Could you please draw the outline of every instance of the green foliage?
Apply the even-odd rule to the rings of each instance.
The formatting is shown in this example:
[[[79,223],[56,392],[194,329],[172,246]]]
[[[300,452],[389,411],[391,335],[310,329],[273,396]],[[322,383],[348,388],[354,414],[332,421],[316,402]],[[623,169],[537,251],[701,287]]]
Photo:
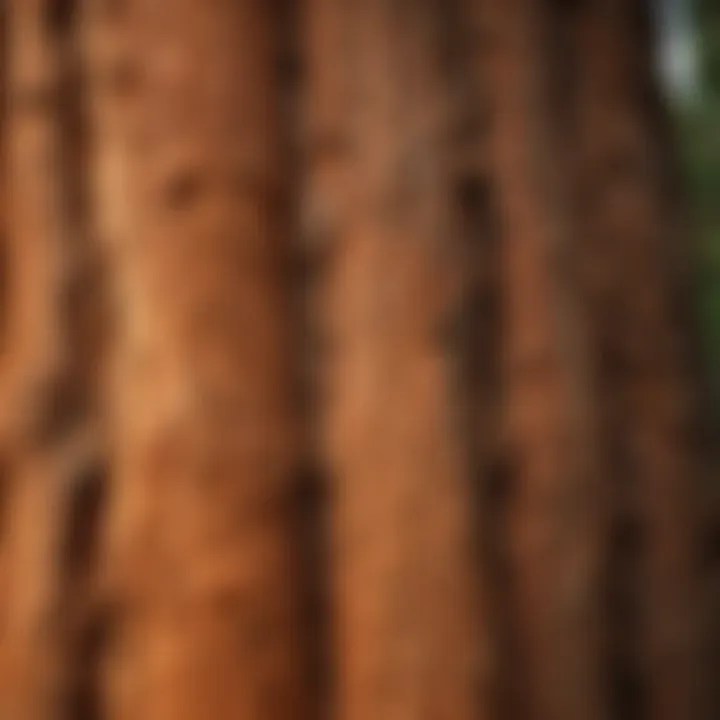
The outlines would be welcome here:
[[[715,1],[701,3],[696,14],[699,32],[699,41],[703,63],[703,77],[706,90],[716,96],[720,95],[720,4]]]
[[[700,308],[710,356],[711,372],[720,392],[720,3],[715,0],[696,0],[696,24],[702,60],[702,95],[696,104],[682,111],[680,124],[684,164],[698,236],[698,273]]]

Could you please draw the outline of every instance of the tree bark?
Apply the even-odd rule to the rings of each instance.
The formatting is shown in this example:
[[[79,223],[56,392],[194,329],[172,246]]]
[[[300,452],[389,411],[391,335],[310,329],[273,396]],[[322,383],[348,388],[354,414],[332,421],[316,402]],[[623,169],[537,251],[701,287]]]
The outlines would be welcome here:
[[[520,652],[516,674],[520,716],[552,720],[606,717],[602,655],[601,592],[603,563],[604,511],[594,409],[592,372],[572,261],[577,230],[568,196],[567,158],[559,134],[556,100],[552,91],[553,65],[549,37],[554,19],[551,4],[516,0],[512,2],[477,2],[476,8],[490,48],[486,64],[492,114],[491,149],[501,208],[504,332],[503,349],[508,451],[514,462],[515,485],[511,511],[512,602]]]
[[[9,62],[8,99],[9,219],[7,340],[3,371],[4,402],[0,432],[7,461],[8,485],[6,533],[8,588],[3,646],[4,673],[1,697],[3,715],[32,719],[65,717],[71,710],[78,682],[76,652],[82,643],[90,611],[90,558],[74,539],[79,526],[91,528],[95,520],[99,490],[100,445],[92,401],[94,369],[99,359],[99,335],[92,308],[99,308],[92,248],[83,223],[82,158],[78,144],[77,65],[72,43],[72,18],[57,2],[9,2],[8,11]]]
[[[337,689],[334,717],[347,719],[484,718],[486,659],[472,535],[474,498],[453,333],[462,307],[457,281],[459,219],[453,207],[453,178],[449,143],[454,111],[438,56],[444,52],[438,32],[443,18],[432,2],[420,2],[408,13],[386,0],[343,3],[332,0],[316,0],[309,5],[308,47],[311,193],[308,200],[310,245],[325,256],[324,317],[324,444],[331,479],[333,608]]]
[[[2,372],[4,400],[0,431],[7,466],[6,539],[8,584],[3,650],[4,672],[0,699],[2,715],[30,720],[70,716],[80,678],[76,662],[91,612],[91,557],[75,542],[78,528],[93,528],[101,489],[99,428],[93,404],[95,369],[99,361],[99,336],[94,308],[102,308],[94,283],[98,277],[84,221],[80,116],[77,57],[74,52],[72,15],[62,3],[33,0],[8,3],[9,59],[7,141],[9,168],[8,300],[6,345]]]
[[[698,369],[691,352],[694,345],[686,235],[683,231],[676,171],[668,151],[673,141],[653,70],[650,5],[641,1],[599,1],[586,3],[578,15],[575,56],[576,75],[579,188],[588,281],[604,399],[615,450],[615,473],[622,484],[617,501],[625,504],[625,523],[634,523],[641,540],[633,599],[642,682],[640,690],[651,718],[699,717],[699,678],[698,530],[697,499],[699,484]],[[619,551],[627,556],[632,550],[625,546]]]
[[[288,216],[280,126],[276,56],[278,31],[274,4],[262,0],[138,1],[89,7],[88,49],[93,67],[93,103],[98,139],[97,171],[101,220],[113,269],[113,297],[119,325],[114,349],[116,364],[111,385],[115,457],[107,541],[108,591],[115,634],[110,643],[106,685],[108,718],[186,720],[203,718],[296,719],[309,716],[301,601],[303,584],[292,533],[295,520],[296,438],[288,277]]]
[[[651,67],[649,3],[642,0],[414,0],[8,0],[0,5],[0,147],[8,168],[0,187],[0,720],[574,720],[710,718],[701,633],[704,595],[701,540],[702,401],[671,136]]]

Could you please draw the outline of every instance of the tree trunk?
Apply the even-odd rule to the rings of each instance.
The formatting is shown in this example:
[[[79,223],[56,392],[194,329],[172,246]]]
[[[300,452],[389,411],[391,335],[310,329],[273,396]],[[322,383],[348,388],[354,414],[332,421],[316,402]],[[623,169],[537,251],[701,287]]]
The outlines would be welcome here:
[[[203,718],[296,719],[308,716],[302,621],[302,585],[292,531],[295,524],[296,438],[289,298],[287,204],[278,108],[277,25],[273,4],[260,0],[153,2],[138,1],[89,7],[88,47],[93,67],[93,106],[97,123],[100,214],[114,275],[113,296],[118,319],[112,392],[115,460],[106,555],[114,634],[108,651],[107,704],[109,718],[186,720]]]
[[[445,51],[439,33],[441,18],[432,2],[419,2],[409,14],[387,0],[374,0],[345,4],[330,0],[316,0],[309,6],[310,162],[313,177],[309,218],[312,248],[325,254],[326,280],[323,302],[327,375],[323,386],[325,443],[331,480],[335,638],[337,685],[334,716],[347,719],[466,718],[484,717],[484,651],[474,564],[471,508],[474,495],[462,415],[462,393],[453,335],[461,307],[456,280],[458,218],[452,206],[453,177],[448,144],[454,110],[436,58]]]
[[[576,74],[579,190],[589,287],[604,404],[614,464],[613,475],[619,479],[617,503],[625,507],[618,561],[632,554],[630,531],[641,539],[633,589],[625,591],[635,606],[621,631],[626,639],[636,631],[644,686],[633,692],[645,697],[650,718],[698,717],[699,641],[697,492],[699,484],[697,368],[691,355],[693,346],[687,247],[678,210],[680,198],[668,149],[672,142],[653,71],[649,4],[641,1],[598,0],[586,3],[577,18]],[[625,710],[635,718],[640,708]]]
[[[623,0],[14,0],[0,1],[0,144],[7,171],[0,186],[0,720],[691,720],[710,717],[700,612],[714,600],[702,583],[703,523],[703,417],[673,143],[651,70],[648,1]]]
[[[568,199],[567,159],[559,135],[557,108],[550,84],[553,68],[549,37],[554,17],[549,3],[518,1],[476,3],[490,48],[487,66],[493,122],[490,141],[499,196],[503,240],[504,366],[509,451],[514,459],[515,491],[511,512],[512,598],[521,656],[516,672],[520,716],[552,720],[606,717],[602,660],[601,588],[604,530],[604,513],[593,401],[592,374],[582,316],[577,313],[579,294],[572,261],[577,230]]]

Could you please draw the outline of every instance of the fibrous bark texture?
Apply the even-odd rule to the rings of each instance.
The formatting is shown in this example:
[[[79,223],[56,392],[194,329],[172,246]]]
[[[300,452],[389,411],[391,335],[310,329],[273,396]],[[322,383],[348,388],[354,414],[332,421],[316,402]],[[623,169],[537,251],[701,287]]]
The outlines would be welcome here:
[[[577,228],[567,201],[569,182],[565,152],[558,130],[552,84],[551,30],[554,19],[551,4],[519,1],[475,3],[479,19],[490,44],[486,66],[492,115],[491,141],[493,168],[497,183],[504,245],[501,253],[504,318],[503,355],[508,447],[514,458],[515,491],[510,514],[511,598],[523,661],[518,669],[519,712],[524,716],[543,718],[605,718],[601,652],[602,629],[598,593],[601,586],[603,523],[604,518],[593,402],[592,377],[572,260]]]
[[[633,703],[645,703],[652,718],[698,717],[701,673],[697,663],[701,607],[698,594],[699,526],[696,506],[700,484],[699,403],[689,285],[688,233],[682,226],[676,174],[669,145],[668,121],[654,76],[649,8],[639,1],[621,2],[588,2],[577,12],[574,53],[577,114],[575,118],[578,153],[578,195],[585,265],[603,402],[600,411],[605,414],[607,456],[613,473],[619,560],[635,555],[633,587],[625,591],[626,602],[635,606],[623,632],[635,637],[635,658],[640,668]],[[633,535],[643,543],[633,551]]]
[[[702,562],[711,556],[703,514],[706,428],[691,299],[688,237],[668,120],[653,73],[648,0],[0,0],[0,421],[0,720],[709,720],[718,714],[709,701],[709,650],[700,636],[713,602]]]
[[[454,112],[439,61],[444,51],[436,6],[422,1],[409,14],[385,0],[347,3],[317,0],[309,6],[309,160],[312,184],[308,223],[312,250],[326,254],[322,303],[326,378],[322,388],[324,441],[331,481],[335,654],[337,669],[336,717],[346,718],[475,718],[481,703],[484,658],[477,589],[473,578],[472,487],[458,394],[461,390],[453,351],[454,333],[461,302],[456,281],[458,218],[453,211],[453,171],[448,150]]]
[[[7,581],[2,652],[2,688],[0,713],[9,717],[33,719],[73,716],[85,678],[74,660],[82,655],[92,616],[92,551],[82,545],[91,541],[102,489],[101,429],[95,405],[101,333],[98,326],[102,306],[97,283],[101,276],[83,218],[84,195],[81,111],[78,96],[81,81],[77,48],[69,15],[59,14],[56,2],[35,1],[7,3],[7,133],[8,195],[6,316],[3,373],[4,404],[0,423],[5,470],[4,535]]]
[[[114,274],[113,297],[118,323],[110,388],[115,445],[106,561],[113,627],[106,670],[108,715],[115,718],[201,718],[294,719],[306,716],[301,609],[302,594],[294,543],[295,437],[287,275],[287,216],[280,133],[276,57],[277,26],[273,4],[259,0],[188,2],[127,2],[118,7],[89,7],[89,47],[94,58],[101,215]]]

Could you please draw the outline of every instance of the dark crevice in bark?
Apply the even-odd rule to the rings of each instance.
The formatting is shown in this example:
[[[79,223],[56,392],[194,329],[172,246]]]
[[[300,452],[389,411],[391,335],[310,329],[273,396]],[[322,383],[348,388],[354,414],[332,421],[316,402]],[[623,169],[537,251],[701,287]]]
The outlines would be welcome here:
[[[308,463],[300,475],[296,500],[298,523],[298,540],[301,551],[300,564],[300,574],[309,589],[309,595],[306,606],[306,627],[309,649],[309,685],[315,701],[315,713],[313,717],[324,718],[330,709],[329,694],[332,686],[330,674],[331,670],[328,620],[330,616],[329,581],[327,570],[330,560],[329,540],[327,531],[329,520],[328,478],[319,465]]]
[[[68,716],[69,720],[101,720],[106,717],[101,695],[98,688],[100,684],[99,670],[107,646],[108,628],[107,621],[98,615],[94,617],[83,636],[77,655],[76,664],[79,676],[74,686],[74,692],[70,695]]]
[[[74,676],[69,692],[68,707],[68,717],[74,720],[101,720],[100,670],[106,648],[108,629],[106,625],[107,618],[101,613],[97,600],[96,573],[102,528],[104,524],[107,498],[107,469],[101,461],[91,461],[79,468],[75,477],[71,479],[69,523],[63,549],[64,573],[67,578],[71,600],[70,612],[74,612],[75,633],[72,639],[71,659]]]
[[[487,25],[473,22],[473,9],[467,1],[444,4],[441,0],[435,4],[440,22],[440,61],[454,101],[450,153],[453,204],[459,220],[459,245],[460,283],[466,289],[451,356],[459,362],[459,403],[464,408],[467,439],[473,476],[476,510],[473,514],[477,573],[483,599],[484,626],[491,636],[484,640],[489,646],[492,668],[483,711],[503,720],[519,717],[517,664],[519,650],[508,605],[512,593],[507,524],[509,507],[517,476],[516,458],[505,443],[501,346],[503,326],[501,248],[506,239],[501,223],[497,188],[492,175],[489,140],[493,121],[492,94],[477,71],[478,64],[485,61],[492,49],[494,39]]]
[[[106,480],[107,470],[101,462],[91,460],[80,466],[69,480],[70,490],[69,507],[69,519],[61,554],[64,565],[64,574],[72,581],[78,579],[83,583],[90,576],[95,566],[103,517],[103,511],[106,499]]]
[[[300,121],[305,85],[305,69],[300,48],[300,24],[304,10],[293,0],[276,0],[276,20],[280,26],[277,68],[280,80],[279,85],[284,148],[288,155],[288,176],[285,182],[285,199],[288,209],[288,280],[291,288],[289,313],[295,323],[292,329],[297,407],[300,420],[300,466],[297,478],[295,504],[300,572],[306,594],[304,622],[305,645],[307,649],[311,715],[321,719],[328,713],[330,683],[328,543],[328,479],[319,459],[318,440],[318,374],[320,349],[316,331],[317,319],[312,316],[312,298],[318,278],[317,258],[303,236],[302,215],[304,167],[303,156],[305,139]]]
[[[30,427],[27,441],[42,447],[49,447],[61,442],[83,421],[85,408],[81,392],[76,383],[69,380],[64,382],[52,377],[46,384],[37,389],[36,405],[37,409],[37,423]]]
[[[609,421],[605,438],[605,449],[609,460],[607,464],[613,483],[614,512],[611,517],[605,592],[608,633],[608,678],[611,709],[617,720],[641,720],[647,716],[647,688],[639,668],[641,652],[638,618],[641,587],[641,560],[645,539],[638,508],[639,502],[637,482],[633,482],[630,453],[625,441],[609,428],[617,426],[620,410],[615,408],[614,420]],[[612,397],[612,388],[608,387],[600,395],[606,398]]]
[[[516,653],[507,606],[510,572],[506,532],[507,510],[515,479],[512,458],[503,446],[501,360],[500,353],[503,318],[501,298],[501,245],[504,240],[500,220],[497,192],[490,170],[488,138],[491,120],[490,94],[477,74],[476,64],[482,51],[477,30],[469,20],[467,3],[458,2],[444,3],[440,0],[435,6],[440,25],[440,63],[453,100],[450,153],[452,202],[459,221],[459,246],[460,284],[466,288],[450,356],[458,365],[458,403],[463,409],[462,427],[472,472],[476,509],[472,514],[476,555],[475,568],[482,597],[482,612],[492,666],[482,710],[496,718],[512,718],[512,700],[516,689],[510,686]]]
[[[46,7],[46,14],[47,27],[50,34],[56,36],[63,36],[69,33],[72,29],[76,13],[77,0],[48,0]]]
[[[58,377],[46,392],[47,400],[41,437],[36,440],[46,445],[58,444],[64,454],[72,454],[73,436],[98,422],[93,413],[104,329],[103,294],[104,269],[90,228],[89,163],[86,72],[81,53],[81,15],[78,0],[51,0],[48,4],[48,30],[56,47],[59,66],[55,118],[58,134],[59,200],[61,216],[65,226],[64,237],[68,271],[62,281],[58,306],[68,355]],[[57,561],[61,576],[63,617],[58,621],[67,625],[68,682],[66,707],[67,717],[80,720],[94,720],[99,717],[99,672],[102,648],[96,590],[100,533],[104,518],[107,472],[106,461],[93,446],[89,456],[83,456],[68,468],[58,470],[65,476],[54,478],[67,486],[63,509],[63,524]]]

